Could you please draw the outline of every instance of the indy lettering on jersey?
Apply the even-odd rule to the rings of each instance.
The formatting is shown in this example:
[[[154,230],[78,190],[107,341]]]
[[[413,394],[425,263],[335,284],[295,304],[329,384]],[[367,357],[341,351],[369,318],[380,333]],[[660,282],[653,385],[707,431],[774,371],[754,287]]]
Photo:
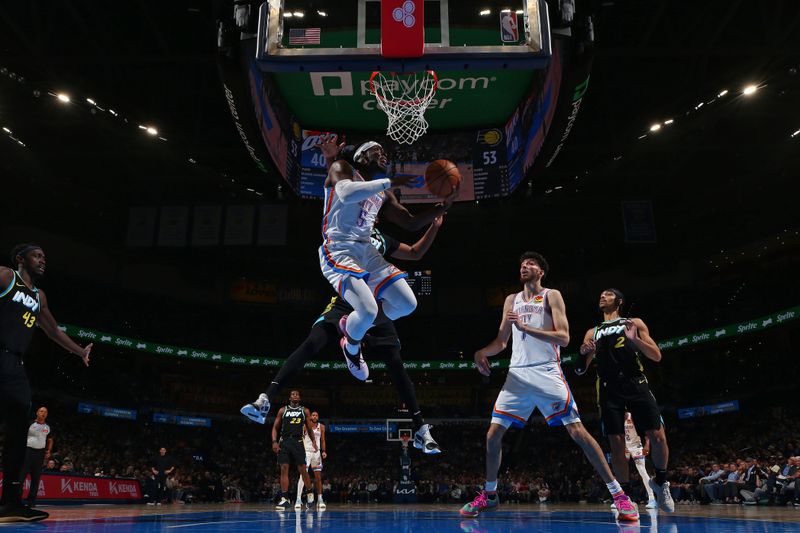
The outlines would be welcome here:
[[[598,328],[595,336],[595,340],[597,340],[607,336],[617,335],[623,332],[625,328],[624,323],[619,325],[609,326],[602,328]]]
[[[20,303],[31,310],[33,312],[37,312],[39,308],[39,303],[38,299],[28,295],[21,291],[17,291],[13,297],[12,296],[12,301],[15,302]]]

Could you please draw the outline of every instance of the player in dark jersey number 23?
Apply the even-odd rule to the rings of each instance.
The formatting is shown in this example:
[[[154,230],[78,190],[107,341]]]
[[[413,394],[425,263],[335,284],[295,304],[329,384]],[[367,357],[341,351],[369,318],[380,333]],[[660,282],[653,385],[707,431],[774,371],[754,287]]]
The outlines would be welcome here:
[[[289,484],[288,472],[290,463],[296,465],[305,485],[308,505],[313,504],[314,496],[306,465],[305,449],[303,441],[303,430],[304,426],[309,433],[314,434],[309,410],[300,404],[300,392],[296,390],[291,390],[289,400],[289,404],[279,409],[272,430],[272,449],[278,456],[278,462],[281,471],[280,475],[281,499],[277,505],[278,509],[288,509],[290,502],[287,497]],[[317,450],[316,442],[312,442],[312,447]]]

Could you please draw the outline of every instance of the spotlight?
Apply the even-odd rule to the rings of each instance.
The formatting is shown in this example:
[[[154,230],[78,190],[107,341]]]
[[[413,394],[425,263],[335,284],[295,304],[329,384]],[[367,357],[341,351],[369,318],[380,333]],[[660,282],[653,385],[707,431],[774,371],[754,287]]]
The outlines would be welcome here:
[[[669,125],[673,123],[675,121],[672,119],[666,119],[668,120],[664,121],[664,125]]]
[[[86,98],[86,100],[89,104],[94,105],[96,105],[96,103],[93,99],[89,98]]]
[[[64,103],[68,103],[71,101],[69,96],[66,94],[62,93],[58,93],[56,96],[58,100]]]
[[[147,126],[149,127],[146,127],[146,132],[152,136],[156,136],[158,134],[158,130],[155,128],[151,126]]]
[[[649,128],[652,133],[661,129],[661,124],[657,123],[651,125],[650,128]]]
[[[751,95],[757,91],[759,86],[755,85],[748,85],[742,90],[743,94],[747,96]]]
[[[481,10],[479,13],[480,16],[487,16],[492,13],[490,9],[483,9],[485,10]]]
[[[720,97],[721,97],[725,96],[728,92],[728,90],[727,89],[723,89],[723,90],[719,92],[717,96]]]

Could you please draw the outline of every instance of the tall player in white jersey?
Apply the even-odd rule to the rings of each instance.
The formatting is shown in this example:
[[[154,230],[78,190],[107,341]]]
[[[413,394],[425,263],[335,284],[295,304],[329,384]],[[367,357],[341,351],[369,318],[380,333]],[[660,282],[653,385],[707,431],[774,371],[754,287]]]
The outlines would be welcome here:
[[[326,505],[323,499],[321,474],[323,466],[323,459],[327,459],[325,432],[325,425],[319,422],[319,412],[313,411],[310,416],[311,426],[313,427],[311,436],[304,426],[303,440],[306,453],[306,465],[308,470],[314,472],[314,482],[317,494],[317,508],[320,510],[326,510]],[[298,478],[296,503],[295,501],[295,510],[302,509],[302,503],[301,496],[303,492],[304,484],[302,477]],[[312,443],[312,437],[317,446],[316,451]]]
[[[544,288],[541,283],[549,269],[545,258],[536,252],[525,252],[520,259],[520,280],[523,284],[522,291],[506,297],[497,338],[474,354],[476,366],[481,374],[489,376],[490,368],[488,358],[504,350],[512,337],[512,354],[508,375],[495,403],[486,442],[486,481],[484,489],[473,501],[463,506],[460,512],[462,516],[474,517],[485,511],[495,510],[499,505],[497,493],[497,476],[501,461],[502,439],[509,426],[523,427],[536,407],[550,426],[564,425],[569,435],[582,449],[587,458],[606,484],[619,512],[619,520],[631,522],[638,520],[638,511],[614,477],[598,444],[581,423],[575,402],[560,366],[560,348],[569,344],[569,329],[563,297],[558,290]]]
[[[389,188],[407,183],[415,177],[408,176],[385,178],[389,160],[380,144],[370,141],[353,148],[347,147],[341,151],[341,158],[332,164],[324,185],[325,197],[322,225],[323,242],[319,249],[320,265],[323,274],[333,287],[355,310],[339,322],[343,335],[340,344],[349,370],[357,379],[366,380],[370,373],[361,353],[360,344],[365,333],[373,324],[380,310],[378,301],[382,302],[382,312],[392,321],[412,313],[416,306],[416,298],[405,280],[407,274],[385,260],[369,240],[379,211],[391,222],[407,230],[418,230],[429,225],[438,216],[443,215],[452,203],[456,191],[443,203],[414,215],[401,205]]]
[[[627,459],[633,459],[636,468],[639,473],[648,496],[647,509],[656,509],[658,506],[654,493],[649,483],[650,477],[646,469],[646,463],[645,458],[649,451],[649,443],[646,436],[644,445],[636,429],[630,412],[625,412],[624,433],[626,456]]]

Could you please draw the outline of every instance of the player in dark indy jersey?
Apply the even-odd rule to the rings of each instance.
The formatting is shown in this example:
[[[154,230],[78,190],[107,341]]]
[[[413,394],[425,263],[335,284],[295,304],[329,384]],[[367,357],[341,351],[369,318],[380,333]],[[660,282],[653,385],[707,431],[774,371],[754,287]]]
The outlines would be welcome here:
[[[44,251],[36,244],[28,243],[15,246],[11,252],[11,261],[16,270],[0,266],[0,423],[5,421],[5,438],[3,448],[3,487],[0,499],[0,523],[43,520],[48,514],[22,504],[22,485],[19,480],[25,457],[31,404],[31,390],[24,367],[23,359],[32,339],[35,326],[39,327],[55,342],[71,353],[78,355],[88,367],[92,344],[82,347],[78,345],[59,329],[56,321],[50,311],[44,291],[36,288],[35,281],[44,275],[46,263]]]
[[[674,505],[666,478],[668,459],[668,449],[663,422],[656,400],[651,391],[642,367],[641,354],[655,362],[661,361],[661,352],[657,344],[650,336],[648,326],[639,318],[625,318],[619,314],[625,298],[620,290],[612,288],[601,292],[598,309],[603,313],[604,322],[587,331],[580,349],[580,358],[576,371],[580,375],[585,373],[593,358],[597,364],[597,390],[602,432],[609,438],[614,470],[624,488],[629,484],[629,468],[625,453],[625,413],[630,411],[637,433],[646,433],[651,445],[651,457],[655,467],[655,477],[648,480],[661,510],[673,513]]]
[[[309,432],[313,432],[309,410],[300,404],[300,392],[296,390],[291,390],[288,405],[279,408],[272,430],[272,449],[278,456],[278,463],[280,467],[280,475],[281,497],[275,508],[284,510],[288,509],[291,503],[288,498],[289,476],[288,478],[289,467],[291,463],[295,464],[306,488],[307,504],[310,507],[314,500],[314,495],[306,464],[305,447],[303,441],[303,427]],[[317,443],[313,441],[312,446],[313,451],[318,451]],[[298,493],[297,498],[299,502],[301,497]]]

